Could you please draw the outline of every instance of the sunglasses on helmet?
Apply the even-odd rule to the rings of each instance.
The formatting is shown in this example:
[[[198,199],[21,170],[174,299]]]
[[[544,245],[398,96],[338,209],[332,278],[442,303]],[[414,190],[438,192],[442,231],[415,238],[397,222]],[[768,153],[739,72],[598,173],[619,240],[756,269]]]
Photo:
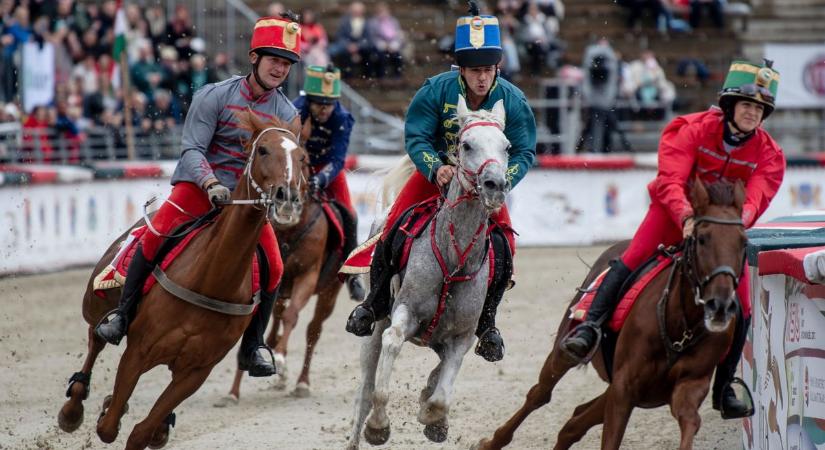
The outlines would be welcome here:
[[[767,88],[753,84],[747,84],[742,86],[733,88],[729,88],[724,91],[729,92],[739,93],[751,97],[756,97],[757,93],[766,101],[773,103],[775,99],[772,93]]]

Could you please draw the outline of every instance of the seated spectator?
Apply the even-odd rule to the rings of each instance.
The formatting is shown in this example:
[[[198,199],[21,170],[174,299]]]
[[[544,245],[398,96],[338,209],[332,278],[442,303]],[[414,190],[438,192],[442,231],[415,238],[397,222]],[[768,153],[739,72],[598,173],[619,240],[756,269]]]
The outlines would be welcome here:
[[[680,81],[682,85],[689,86],[694,86],[697,84],[704,87],[710,77],[710,71],[703,62],[698,59],[692,58],[684,58],[677,63],[676,73],[681,79]]]
[[[556,40],[558,28],[558,21],[554,18],[550,19],[541,11],[536,3],[530,2],[527,8],[527,12],[523,19],[523,24],[520,35],[521,41],[524,44],[529,61],[531,74],[536,75],[540,75],[543,69],[549,62],[548,57],[551,51],[555,50],[558,46]],[[555,61],[551,61],[551,65],[555,65]]]
[[[23,154],[20,162],[29,163],[38,162],[49,163],[55,159],[54,148],[51,143],[51,127],[54,123],[48,108],[43,105],[35,107],[27,118],[23,123]]]
[[[359,66],[361,74],[365,77],[369,77],[374,74],[375,58],[374,49],[365,18],[365,5],[358,0],[349,5],[349,13],[342,17],[336,35],[335,40],[329,47],[330,56],[337,67],[341,68],[344,79],[357,73]]]
[[[230,68],[229,63],[229,59],[228,55],[224,52],[219,52],[215,54],[213,64],[213,69],[217,80],[224,80],[230,78],[233,74]]]
[[[668,81],[663,70],[656,59],[655,55],[650,49],[642,52],[640,59],[632,62],[628,70],[628,78],[625,82],[627,91],[632,92],[635,108],[642,111],[645,118],[659,120],[663,119],[666,111],[671,108],[675,95],[675,89],[672,83]]]
[[[155,133],[162,134],[175,127],[175,125],[181,123],[181,114],[170,92],[166,90],[161,89],[154,92],[153,100],[147,109],[146,117],[150,119],[152,124],[152,128]]]
[[[301,43],[302,63],[307,66],[313,65],[320,66],[326,66],[329,62],[329,58],[327,54],[328,40],[326,32],[322,24],[318,23],[314,9],[306,8],[301,11],[300,17],[301,21]]]
[[[160,86],[164,73],[160,65],[156,62],[151,45],[147,43],[139,48],[139,57],[131,64],[130,71],[131,81],[135,88],[146,95],[148,95]]]
[[[58,156],[60,160],[72,164],[76,164],[80,162],[80,145],[82,138],[77,123],[79,117],[76,112],[71,108],[66,100],[58,100],[54,128],[56,134],[60,139],[61,145],[58,149],[66,153]]]
[[[502,45],[503,55],[500,65],[501,75],[506,79],[511,80],[515,77],[519,76],[521,69],[520,57],[517,44],[514,35],[517,31],[519,27],[518,21],[513,14],[508,12],[499,14],[500,19],[501,41]]]
[[[145,17],[148,27],[149,37],[153,43],[153,48],[158,49],[166,40],[165,34],[167,25],[163,6],[158,4],[150,7],[146,10]]]
[[[376,14],[368,21],[368,33],[378,54],[375,74],[379,78],[389,75],[394,78],[400,78],[403,63],[401,54],[405,41],[404,34],[398,21],[391,13],[388,5],[384,2],[378,2],[376,6]]]
[[[618,0],[617,4],[627,9],[628,10],[627,27],[632,29],[637,27],[642,16],[645,10],[649,10],[655,18],[667,14],[662,0]]]
[[[182,4],[178,4],[175,8],[174,17],[168,24],[166,28],[166,44],[172,46],[177,50],[178,58],[183,58],[188,59],[193,52],[190,47],[190,41],[195,35],[195,31],[193,26],[188,8]]]
[[[22,5],[15,8],[13,18],[8,19],[4,16],[2,30],[0,30],[0,42],[3,48],[2,53],[2,89],[0,89],[0,94],[3,100],[8,102],[13,101],[17,93],[18,68],[15,63],[14,55],[18,48],[28,41],[32,33],[28,8]]]
[[[715,27],[721,29],[725,27],[723,10],[724,6],[724,0],[690,0],[690,25],[694,28],[698,28],[704,10],[707,10]]]

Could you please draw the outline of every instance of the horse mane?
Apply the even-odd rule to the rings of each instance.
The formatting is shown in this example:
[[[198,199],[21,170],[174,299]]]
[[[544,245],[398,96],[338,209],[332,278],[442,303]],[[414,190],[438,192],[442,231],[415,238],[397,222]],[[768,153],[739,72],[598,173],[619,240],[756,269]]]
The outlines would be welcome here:
[[[300,123],[296,126],[277,117],[273,116],[265,118],[260,117],[250,108],[248,107],[241,111],[236,111],[234,114],[238,121],[238,127],[252,133],[251,139],[247,142],[242,142],[245,151],[248,151],[251,144],[257,137],[259,133],[268,128],[275,127],[288,130],[293,133],[296,138],[300,135],[301,129]]]
[[[725,180],[719,180],[710,184],[706,184],[705,187],[708,193],[709,200],[709,204],[719,206],[735,206],[735,184]]]

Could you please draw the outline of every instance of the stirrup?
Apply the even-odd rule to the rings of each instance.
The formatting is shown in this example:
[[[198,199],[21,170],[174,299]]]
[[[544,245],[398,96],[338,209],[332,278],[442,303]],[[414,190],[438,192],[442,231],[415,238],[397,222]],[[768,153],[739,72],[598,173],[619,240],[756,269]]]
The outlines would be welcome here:
[[[747,401],[743,398],[742,400],[736,399],[749,406],[748,408],[743,414],[729,414],[729,412],[725,410],[724,403],[720,397],[719,409],[723,419],[736,419],[754,416],[754,403],[752,395],[748,387],[742,379],[738,377],[734,377],[723,386],[722,390],[723,394],[728,387],[732,389],[732,385],[737,384],[743,387],[743,390],[747,397]]]
[[[99,328],[103,325],[110,323],[110,319],[114,316],[120,315],[124,315],[126,313],[121,312],[119,307],[111,310],[102,317],[94,327],[94,335],[100,339],[104,340],[107,344],[118,345],[121,341],[126,335],[128,331],[128,325],[129,327],[128,319],[124,317],[127,322],[126,325],[126,329],[121,337],[114,342],[110,342],[98,333]]]
[[[584,365],[588,364],[599,349],[602,337],[602,333],[601,326],[597,323],[585,321],[570,330],[561,340],[559,346],[562,352],[579,365]],[[589,352],[583,357],[575,355],[565,348],[564,342],[572,336],[580,327],[589,328],[596,334],[596,340]]]
[[[242,371],[247,371],[250,377],[258,377],[271,376],[277,374],[277,370],[272,349],[266,345],[258,345],[244,357],[246,364],[247,362],[245,369],[239,361],[238,368]],[[253,362],[255,358],[255,355],[260,356],[259,349],[264,348],[268,353],[270,357],[270,362],[273,368],[273,372],[270,374],[261,374],[261,372],[253,372]],[[262,356],[261,359],[266,360]]]

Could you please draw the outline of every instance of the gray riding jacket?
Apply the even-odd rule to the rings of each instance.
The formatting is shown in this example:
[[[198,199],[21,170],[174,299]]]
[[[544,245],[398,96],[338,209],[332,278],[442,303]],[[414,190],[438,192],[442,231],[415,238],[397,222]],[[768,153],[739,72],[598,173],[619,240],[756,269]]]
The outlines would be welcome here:
[[[298,115],[297,111],[291,102],[280,89],[271,90],[257,99],[253,99],[250,87],[244,76],[236,76],[224,81],[206,85],[196,92],[183,127],[181,156],[171,180],[173,185],[179,182],[193,182],[203,189],[203,183],[213,177],[230,190],[234,189],[243,171],[247,158],[243,151],[242,141],[247,141],[252,137],[250,132],[239,128],[235,113],[251,108],[253,112],[265,121],[274,117],[289,123]]]

